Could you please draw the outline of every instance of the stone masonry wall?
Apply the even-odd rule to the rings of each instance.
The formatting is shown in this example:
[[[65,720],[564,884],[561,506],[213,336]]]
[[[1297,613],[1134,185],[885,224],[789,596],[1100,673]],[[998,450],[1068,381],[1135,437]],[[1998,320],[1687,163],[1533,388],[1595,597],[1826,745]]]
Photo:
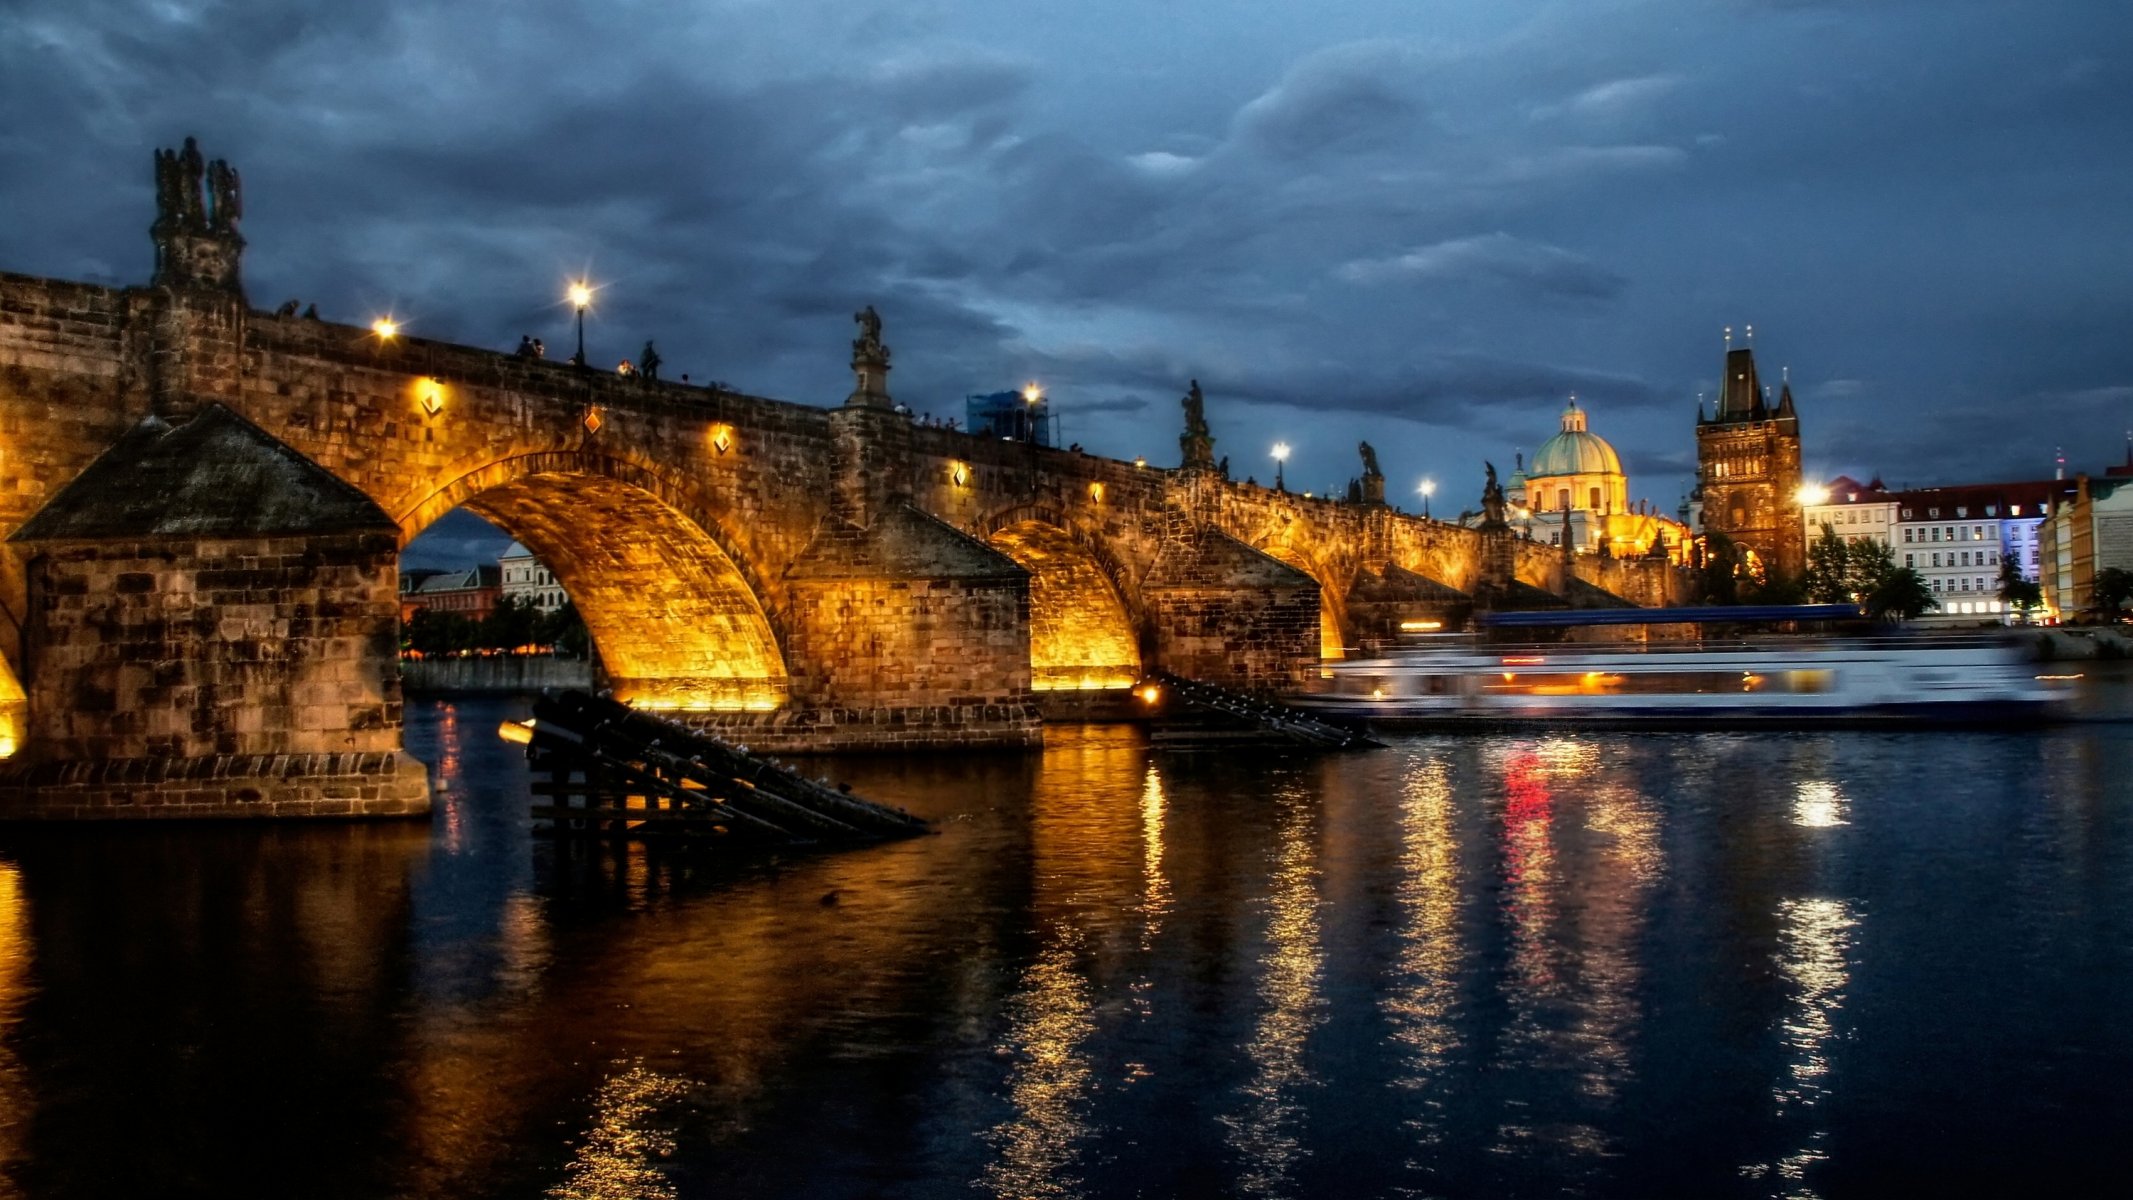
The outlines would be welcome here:
[[[1209,587],[1156,589],[1149,593],[1150,613],[1156,632],[1158,658],[1164,669],[1187,677],[1251,690],[1282,691],[1301,685],[1320,656],[1320,613],[1318,592],[1310,588],[1270,590]]]
[[[33,562],[31,591],[41,613],[31,650],[29,755],[38,761],[398,752],[402,715],[397,659],[396,539],[385,533],[304,538],[55,544]]]
[[[1031,687],[1027,580],[1017,579],[851,579],[796,581],[792,584],[794,661],[806,669],[793,678],[794,693],[808,697],[808,706],[784,721],[756,723],[786,727],[795,720],[813,725],[825,749],[843,740],[884,746],[970,742],[1036,744],[1038,726]]]
[[[145,304],[133,294],[113,289],[0,273],[0,539],[13,532],[149,410],[142,365],[135,349],[147,339],[141,328]],[[25,589],[24,554],[12,548],[0,552],[0,652],[19,676]]]

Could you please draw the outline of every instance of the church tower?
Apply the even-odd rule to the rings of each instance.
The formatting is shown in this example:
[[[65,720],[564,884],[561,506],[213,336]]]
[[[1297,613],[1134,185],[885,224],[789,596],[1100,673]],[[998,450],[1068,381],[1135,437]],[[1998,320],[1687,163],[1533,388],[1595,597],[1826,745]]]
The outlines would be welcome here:
[[[1768,570],[1791,577],[1799,576],[1805,568],[1806,546],[1799,495],[1802,482],[1799,426],[1788,379],[1783,381],[1778,402],[1772,406],[1758,376],[1751,346],[1733,349],[1730,331],[1716,413],[1706,418],[1700,404],[1697,421],[1698,480],[1703,530],[1720,533],[1755,552]]]

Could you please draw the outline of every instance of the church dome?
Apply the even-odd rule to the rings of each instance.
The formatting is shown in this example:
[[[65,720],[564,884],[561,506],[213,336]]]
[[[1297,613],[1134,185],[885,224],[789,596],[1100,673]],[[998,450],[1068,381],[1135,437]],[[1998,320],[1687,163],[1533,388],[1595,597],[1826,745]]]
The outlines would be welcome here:
[[[1606,440],[1586,430],[1586,415],[1572,400],[1562,415],[1562,431],[1541,446],[1527,466],[1526,475],[1529,479],[1577,475],[1623,475],[1618,454]]]

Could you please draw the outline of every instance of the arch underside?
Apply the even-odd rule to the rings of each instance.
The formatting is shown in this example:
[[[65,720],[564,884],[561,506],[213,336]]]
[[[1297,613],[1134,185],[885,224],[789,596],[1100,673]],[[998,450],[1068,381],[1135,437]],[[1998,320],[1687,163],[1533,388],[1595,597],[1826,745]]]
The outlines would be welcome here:
[[[1021,521],[995,531],[988,541],[1030,572],[1030,632],[1032,687],[1037,690],[1127,688],[1140,679],[1142,662],[1138,637],[1125,604],[1092,552],[1060,528],[1035,521]]]
[[[1325,583],[1329,573],[1311,563],[1302,555],[1282,541],[1262,539],[1255,548],[1308,575],[1320,584],[1320,652],[1322,660],[1339,660],[1345,658],[1345,642],[1342,626],[1340,600]]]
[[[466,499],[464,506],[517,538],[553,572],[584,620],[617,698],[651,709],[769,709],[781,705],[787,694],[786,670],[774,633],[761,605],[738,568],[701,527],[644,489],[602,476],[553,472],[525,475]]]

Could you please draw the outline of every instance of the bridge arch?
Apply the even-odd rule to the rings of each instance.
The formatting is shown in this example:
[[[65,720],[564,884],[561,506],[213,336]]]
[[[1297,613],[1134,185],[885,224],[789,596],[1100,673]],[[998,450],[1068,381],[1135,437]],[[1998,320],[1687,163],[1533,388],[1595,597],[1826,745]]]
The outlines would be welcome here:
[[[546,452],[497,461],[463,473],[398,516],[404,543],[454,507],[465,507],[517,538],[550,569],[578,607],[617,697],[651,709],[769,709],[784,703],[788,685],[782,642],[754,575],[687,491],[661,473],[621,459],[584,452]]]
[[[1101,544],[1057,509],[1022,504],[996,512],[979,523],[979,532],[991,546],[1012,558],[1030,573],[1030,633],[1032,686],[1039,691],[1129,687],[1141,676],[1143,659],[1138,631],[1142,623],[1123,569]]]

